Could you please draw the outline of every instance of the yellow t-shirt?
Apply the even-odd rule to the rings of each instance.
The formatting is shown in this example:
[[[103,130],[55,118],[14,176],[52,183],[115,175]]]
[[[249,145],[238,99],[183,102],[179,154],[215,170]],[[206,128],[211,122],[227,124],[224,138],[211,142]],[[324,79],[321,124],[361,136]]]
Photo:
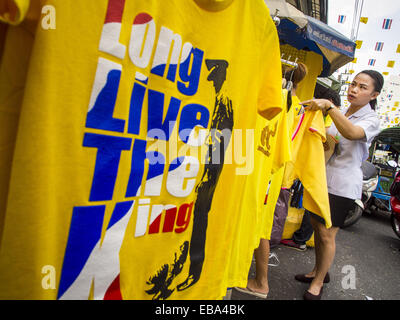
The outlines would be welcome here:
[[[249,235],[250,225],[239,225],[241,214],[236,200],[240,198],[251,168],[250,149],[246,149],[246,130],[255,130],[257,113],[270,120],[281,110],[281,66],[277,32],[263,1],[230,0],[222,7],[210,5],[205,1],[172,0],[166,1],[149,0],[143,1],[108,0],[84,1],[27,0],[11,1],[11,8],[4,5],[10,1],[0,0],[0,15],[12,24],[22,22],[9,28],[1,68],[8,73],[1,75],[0,87],[7,87],[8,98],[18,94],[23,99],[4,102],[0,115],[4,124],[16,106],[19,110],[0,140],[2,144],[15,138],[15,146],[7,148],[11,155],[0,184],[8,193],[0,252],[0,298],[54,299],[216,299],[224,296],[229,281],[227,256],[231,256],[232,244]],[[27,30],[26,25],[34,27],[25,44],[33,50],[22,54],[27,72],[15,82],[6,82],[15,72],[8,62],[20,55],[12,50],[24,48],[18,33]]]
[[[23,0],[18,0],[15,5],[12,1],[1,1],[0,12],[0,62],[3,61],[0,65],[0,147],[1,154],[0,161],[0,244],[2,237],[2,227],[5,214],[12,161],[18,127],[19,116],[22,102],[29,61],[33,44],[33,36],[36,26],[39,13],[35,13],[36,6],[32,4],[28,12],[29,2]],[[14,25],[20,23],[18,27],[12,27],[7,24]],[[20,21],[25,18],[23,22]]]
[[[301,109],[300,100],[298,96],[292,96],[292,104],[290,109],[288,113],[288,121],[290,129],[290,147],[292,148],[293,133],[296,129],[299,119],[300,119],[299,114],[302,110]],[[282,183],[281,187],[287,189],[291,187],[293,183],[294,178],[293,177],[293,161],[285,163],[284,175],[283,173]]]
[[[240,286],[246,286],[248,276],[248,272],[252,260],[253,252],[250,248],[256,249],[259,246],[260,238],[267,238],[268,226],[272,226],[273,216],[273,210],[271,215],[269,211],[265,210],[264,200],[268,190],[268,183],[271,179],[271,175],[279,172],[286,162],[291,159],[290,146],[290,132],[287,119],[286,97],[287,91],[283,89],[282,100],[283,111],[271,121],[267,121],[263,118],[259,116],[257,120],[255,133],[254,156],[254,171],[248,178],[244,187],[241,199],[236,202],[240,203],[242,213],[240,223],[241,228],[246,225],[250,226],[251,231],[247,237],[242,236],[242,242],[235,242],[235,247],[232,253],[230,264],[231,268],[230,273],[231,282],[229,286],[240,281]],[[273,195],[269,206],[273,206]],[[239,234],[236,230],[232,233]]]
[[[331,117],[329,116],[331,115],[326,115],[324,118],[325,129],[326,128],[328,128],[332,125],[333,121]]]
[[[274,212],[281,188],[283,187],[286,170],[292,163],[293,158],[292,153],[292,145],[291,134],[294,121],[301,108],[299,104],[300,101],[297,96],[292,96],[292,103],[290,109],[286,112],[286,116],[282,119],[284,127],[284,139],[280,140],[279,144],[285,143],[285,148],[288,150],[287,155],[282,162],[282,166],[279,166],[278,170],[275,171],[271,177],[268,192],[266,205],[264,207],[266,220],[263,226],[262,238],[266,239],[270,239],[273,225]],[[283,90],[285,105],[286,107],[287,90]]]
[[[296,117],[294,123],[292,134],[292,151],[293,161],[286,166],[283,187],[290,187],[295,179],[299,178],[304,187],[303,198],[303,207],[325,219],[327,229],[331,226],[330,210],[327,187],[323,143],[326,139],[325,126],[322,111],[308,111]]]

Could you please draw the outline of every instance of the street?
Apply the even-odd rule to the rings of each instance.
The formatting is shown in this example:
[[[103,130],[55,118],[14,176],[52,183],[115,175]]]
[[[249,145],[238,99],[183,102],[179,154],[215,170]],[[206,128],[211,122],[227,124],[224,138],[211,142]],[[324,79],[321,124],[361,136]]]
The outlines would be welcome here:
[[[334,262],[330,270],[331,279],[330,283],[325,285],[322,300],[400,300],[400,241],[393,232],[390,223],[390,217],[386,214],[374,213],[365,215],[355,224],[345,229],[339,230],[336,240],[336,253]],[[304,252],[300,252],[281,245],[272,249],[270,253],[275,253],[278,258],[270,257],[270,264],[278,265],[269,267],[269,290],[268,300],[302,300],[303,293],[309,285],[298,282],[294,279],[294,275],[300,273],[306,273],[312,270],[314,262],[314,248],[309,248]],[[258,300],[260,299],[232,289],[231,300]],[[255,277],[254,259],[248,277]],[[355,279],[351,278],[355,273]]]

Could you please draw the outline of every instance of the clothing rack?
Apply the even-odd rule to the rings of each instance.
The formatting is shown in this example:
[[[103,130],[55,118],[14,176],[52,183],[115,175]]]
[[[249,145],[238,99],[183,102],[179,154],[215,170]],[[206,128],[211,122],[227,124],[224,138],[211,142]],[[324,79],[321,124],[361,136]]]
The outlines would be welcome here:
[[[290,55],[288,59],[285,59],[281,58],[281,63],[288,66],[296,69],[298,66],[297,61],[298,59],[296,58],[295,62],[291,61],[290,60]]]
[[[291,56],[290,54],[287,59],[285,59],[283,58],[285,54],[286,53],[282,53],[281,58],[281,63],[291,68],[293,68],[293,70],[291,70],[292,76],[294,71],[298,66],[297,60],[298,62],[298,60],[297,56],[294,62],[290,60]],[[289,81],[289,85],[286,81],[284,77],[283,80],[283,88],[285,88],[289,91],[288,95],[291,91],[292,89],[292,83],[293,82]],[[300,115],[304,113],[305,111],[304,107],[302,105],[301,108],[298,113],[298,115]]]

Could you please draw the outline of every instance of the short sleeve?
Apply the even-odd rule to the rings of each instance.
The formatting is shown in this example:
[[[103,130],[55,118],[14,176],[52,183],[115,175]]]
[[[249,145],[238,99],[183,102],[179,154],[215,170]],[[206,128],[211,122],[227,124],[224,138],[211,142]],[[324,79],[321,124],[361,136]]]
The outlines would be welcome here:
[[[365,136],[366,137],[361,140],[368,143],[372,143],[371,142],[375,136],[379,134],[380,130],[380,122],[378,116],[374,113],[363,119],[355,123],[355,125],[360,127],[364,130]]]
[[[324,119],[322,112],[323,111],[317,110],[319,111],[306,111],[309,112],[314,112],[314,114],[310,122],[309,128],[309,131],[314,133],[321,137],[322,142],[326,142],[326,131]]]
[[[255,72],[261,72],[258,102],[258,113],[266,119],[270,120],[276,116],[282,109],[282,92],[281,88],[282,78],[282,74],[280,57],[279,40],[276,28],[271,18],[267,17],[266,27],[262,41],[263,41],[262,46],[260,66],[260,70],[255,70]]]
[[[30,3],[30,0],[0,0],[0,21],[9,24],[13,25],[17,25],[23,21],[28,11]]]

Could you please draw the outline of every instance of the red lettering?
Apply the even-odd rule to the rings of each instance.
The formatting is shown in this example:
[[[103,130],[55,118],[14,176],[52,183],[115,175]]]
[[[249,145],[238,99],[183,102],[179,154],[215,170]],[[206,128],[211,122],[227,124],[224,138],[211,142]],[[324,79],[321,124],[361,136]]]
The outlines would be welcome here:
[[[164,233],[168,232],[172,232],[175,224],[175,221],[177,209],[178,208],[174,207],[166,210],[165,218],[162,232]]]
[[[108,5],[107,12],[105,20],[105,23],[121,23],[125,4],[125,0],[109,0]]]
[[[178,217],[176,223],[177,227],[175,230],[176,233],[180,233],[184,232],[187,228],[189,224],[192,210],[193,208],[193,202],[189,203],[191,204],[184,204],[179,208]]]
[[[139,13],[135,18],[133,24],[145,24],[152,20],[153,19],[149,14],[145,13]]]
[[[194,202],[189,203],[185,203],[180,206],[179,209],[177,207],[170,205],[166,206],[160,205],[152,205],[152,218],[150,219],[151,223],[150,222],[148,234],[155,234],[160,233],[160,227],[163,219],[162,233],[166,233],[174,231],[177,233],[182,233],[187,229],[190,222],[192,212],[194,204]],[[164,220],[162,217],[164,214]],[[160,207],[162,208],[155,208]]]
[[[149,234],[159,233],[161,218],[162,215],[160,214],[150,225],[149,230]]]

